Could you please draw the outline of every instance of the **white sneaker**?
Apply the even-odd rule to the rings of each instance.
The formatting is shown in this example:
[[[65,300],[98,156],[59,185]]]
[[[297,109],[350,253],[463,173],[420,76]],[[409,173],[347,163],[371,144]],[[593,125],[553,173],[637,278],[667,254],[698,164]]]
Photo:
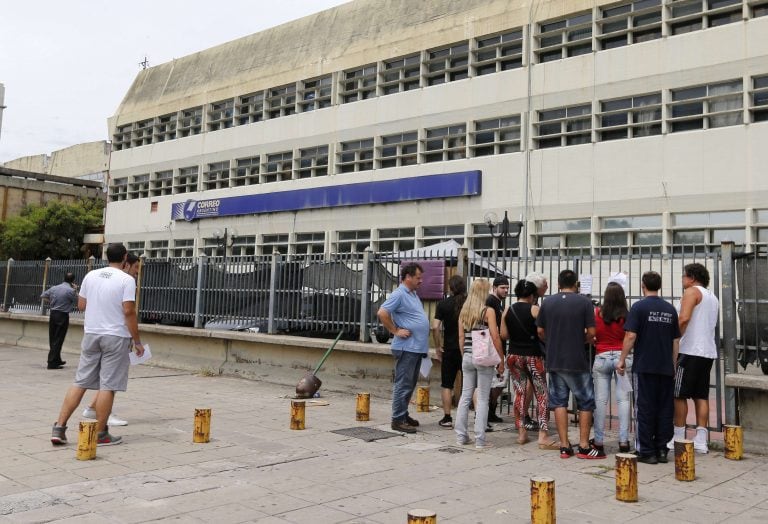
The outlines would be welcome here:
[[[708,433],[706,429],[701,427],[697,428],[697,432],[694,438],[694,452],[702,454],[708,454]]]
[[[675,440],[684,440],[686,436],[686,431],[685,427],[674,427],[674,433],[673,437],[667,444],[667,448],[670,450],[674,450],[674,444]]]
[[[113,413],[111,413],[108,419],[107,425],[110,426],[125,426],[129,423],[127,421],[120,418]]]
[[[97,418],[95,410],[91,407],[86,407],[83,411],[82,416],[85,418],[91,419],[95,419]]]

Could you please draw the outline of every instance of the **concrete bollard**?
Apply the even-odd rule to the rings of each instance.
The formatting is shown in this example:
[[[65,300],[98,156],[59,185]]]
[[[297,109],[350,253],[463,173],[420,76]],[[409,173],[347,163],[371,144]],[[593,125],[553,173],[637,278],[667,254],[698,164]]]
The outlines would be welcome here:
[[[90,422],[82,421],[79,424],[78,444],[76,456],[77,460],[90,460],[95,459],[98,439],[97,425],[98,423],[94,421]]]
[[[370,393],[364,392],[357,394],[356,411],[356,421],[370,421]]]
[[[693,440],[674,440],[675,462],[675,476],[678,481],[691,481],[695,480],[695,458]]]
[[[616,490],[616,499],[625,502],[638,502],[637,458],[637,455],[626,453],[616,453],[616,468],[615,472]]]
[[[210,440],[211,409],[207,408],[203,409],[195,409],[194,419],[193,438],[193,443],[208,443]]]
[[[741,460],[743,457],[743,430],[741,426],[735,425],[724,425],[724,458],[731,460]]]
[[[291,401],[291,409],[290,430],[305,430],[305,401]]]
[[[417,412],[428,412],[430,400],[429,399],[429,386],[419,386],[417,390]]]
[[[554,524],[556,520],[555,487],[555,480],[549,477],[535,477],[530,480],[531,500],[531,524]]]
[[[422,509],[415,509],[409,511],[407,515],[407,524],[436,524],[437,522],[436,512],[430,510]]]

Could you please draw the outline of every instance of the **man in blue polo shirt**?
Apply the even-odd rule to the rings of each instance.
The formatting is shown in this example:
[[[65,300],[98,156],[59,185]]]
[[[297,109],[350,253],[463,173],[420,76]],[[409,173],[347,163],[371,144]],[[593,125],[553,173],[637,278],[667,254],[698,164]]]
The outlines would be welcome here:
[[[417,382],[421,361],[428,356],[429,321],[424,311],[421,301],[416,292],[422,282],[423,267],[416,263],[407,263],[401,269],[401,284],[388,298],[379,309],[377,315],[380,322],[394,337],[390,348],[395,359],[395,373],[392,404],[392,429],[407,433],[415,433],[419,422],[408,415],[408,406]]]
[[[642,275],[642,291],[645,298],[633,305],[624,324],[625,335],[622,352],[615,370],[621,375],[625,373],[627,357],[632,349],[634,354],[632,373],[636,418],[636,451],[640,462],[651,464],[668,462],[666,445],[673,435],[673,404],[674,370],[679,348],[680,333],[677,312],[673,306],[658,296],[662,281],[658,272],[648,271]]]

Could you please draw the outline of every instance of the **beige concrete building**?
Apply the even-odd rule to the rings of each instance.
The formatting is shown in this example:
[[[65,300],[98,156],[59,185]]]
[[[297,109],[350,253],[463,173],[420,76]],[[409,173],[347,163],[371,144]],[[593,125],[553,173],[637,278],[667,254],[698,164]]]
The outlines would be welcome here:
[[[355,0],[350,3],[140,72],[109,124],[113,141],[106,237],[157,257],[218,253],[226,230],[229,254],[271,253],[273,249],[291,253],[407,249],[453,238],[475,249],[498,249],[484,221],[489,213],[523,222],[521,248],[530,254],[572,251],[669,253],[684,249],[710,250],[726,237],[739,243],[768,242],[768,147],[768,0],[544,0],[538,1],[500,0]]]
[[[87,143],[79,144],[55,151],[50,154],[42,154],[22,157],[0,164],[5,168],[56,176],[86,180],[92,180],[103,183],[106,181],[106,174],[109,168],[110,144],[106,141],[96,141]]]

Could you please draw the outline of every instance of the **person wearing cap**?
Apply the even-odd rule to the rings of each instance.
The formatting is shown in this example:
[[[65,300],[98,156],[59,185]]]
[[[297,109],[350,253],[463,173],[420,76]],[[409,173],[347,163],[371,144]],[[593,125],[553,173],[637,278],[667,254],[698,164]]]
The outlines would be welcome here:
[[[52,287],[42,293],[41,299],[50,303],[49,326],[49,351],[47,361],[47,369],[60,369],[67,363],[61,360],[61,350],[69,327],[69,313],[75,309],[77,304],[77,289],[74,273],[67,273],[62,283]]]
[[[486,306],[492,309],[496,316],[497,326],[501,326],[501,321],[504,308],[504,302],[509,294],[510,284],[509,279],[505,276],[498,276],[493,280],[492,291],[488,296],[486,302]],[[488,422],[501,423],[505,421],[495,413],[498,405],[498,400],[508,380],[508,372],[506,371],[502,374],[497,374],[492,383],[489,402]],[[502,350],[506,353],[505,342],[502,340]]]

